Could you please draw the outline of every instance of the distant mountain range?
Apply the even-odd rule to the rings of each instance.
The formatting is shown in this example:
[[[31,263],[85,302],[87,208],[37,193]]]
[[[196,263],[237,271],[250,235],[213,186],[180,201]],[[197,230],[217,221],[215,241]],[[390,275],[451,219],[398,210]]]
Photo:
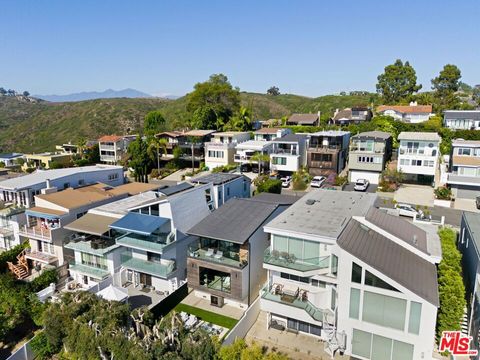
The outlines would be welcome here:
[[[128,88],[127,89],[119,90],[108,89],[102,92],[93,91],[89,92],[83,92],[61,95],[34,95],[34,97],[42,99],[47,101],[54,102],[64,102],[81,101],[97,99],[108,98],[148,98],[153,96],[151,95],[134,89]]]

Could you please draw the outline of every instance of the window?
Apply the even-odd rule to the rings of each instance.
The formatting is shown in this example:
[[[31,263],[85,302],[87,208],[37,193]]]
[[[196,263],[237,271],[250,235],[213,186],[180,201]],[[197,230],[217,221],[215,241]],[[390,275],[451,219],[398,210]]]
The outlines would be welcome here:
[[[108,175],[108,180],[114,180],[118,179],[118,173],[115,173]]]
[[[281,272],[281,277],[287,279],[294,281],[305,283],[310,283],[310,278],[306,277],[302,277],[295,275],[290,274]]]
[[[350,302],[349,313],[349,317],[355,319],[359,319],[360,305],[360,291],[359,289],[351,288],[350,293]]]
[[[83,265],[99,268],[104,270],[108,270],[107,261],[105,258],[98,256],[86,253],[81,253],[81,260]]]
[[[417,302],[412,301],[410,304],[409,324],[408,328],[408,332],[414,334],[419,334],[420,325],[421,317],[421,312],[422,304]]]
[[[147,260],[151,262],[161,263],[161,255],[156,253],[147,252]]]
[[[398,290],[387,283],[373,274],[366,270],[365,273],[365,285],[367,285],[385,289],[387,290],[398,291]]]
[[[412,160],[412,166],[422,166],[422,160]]]
[[[284,157],[272,157],[272,164],[277,165],[286,165],[287,161],[288,160]]]
[[[272,248],[280,253],[286,253],[290,255],[294,255],[297,261],[302,261],[307,262],[312,261],[317,262],[320,252],[320,244],[316,242],[309,241],[301,239],[287,237],[274,235],[272,238]]]
[[[337,256],[332,254],[331,261],[331,273],[336,276],[337,274],[338,261],[338,257]]]
[[[325,288],[326,286],[326,282],[320,280],[312,279],[311,280],[311,285],[317,287],[321,288]]]
[[[413,349],[414,349],[413,345],[399,341],[394,340],[393,343],[392,360],[409,360],[413,359]]]
[[[352,344],[352,354],[357,356],[361,356],[366,358],[370,358],[371,348],[372,334],[361,330],[353,329]]]
[[[352,344],[352,354],[358,356],[364,357],[373,360],[413,360],[413,345],[378,335],[356,329],[353,329]]]
[[[362,281],[362,267],[355,263],[352,263],[352,268],[351,281],[355,283],[361,283]]]
[[[470,156],[471,154],[471,149],[469,148],[459,148],[458,151],[458,155],[465,155]]]
[[[224,158],[224,152],[222,151],[209,150],[208,153],[208,157],[215,158]]]
[[[409,166],[410,164],[410,159],[400,159],[400,165]]]
[[[384,295],[373,293],[368,291],[364,291],[363,300],[362,320],[368,322],[378,325],[400,330],[404,330],[406,311],[406,300],[396,298]]]
[[[78,181],[78,185],[81,186],[85,184],[85,180],[83,179],[81,179]]]
[[[389,359],[391,355],[392,343],[392,339],[377,335],[374,334],[373,337],[372,348],[371,359],[374,360],[380,360]]]
[[[64,183],[63,188],[66,189],[70,187],[70,183],[66,182],[68,183]]]

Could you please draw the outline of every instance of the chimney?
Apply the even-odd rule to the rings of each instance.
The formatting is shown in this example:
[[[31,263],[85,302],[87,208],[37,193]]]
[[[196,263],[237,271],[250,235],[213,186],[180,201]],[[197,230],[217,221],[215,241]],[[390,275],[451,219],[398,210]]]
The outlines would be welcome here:
[[[51,185],[51,181],[50,179],[46,179],[46,188],[42,189],[41,190],[41,194],[48,194],[57,192],[57,188]]]
[[[50,179],[46,179],[46,189],[50,189],[51,187],[51,180]]]

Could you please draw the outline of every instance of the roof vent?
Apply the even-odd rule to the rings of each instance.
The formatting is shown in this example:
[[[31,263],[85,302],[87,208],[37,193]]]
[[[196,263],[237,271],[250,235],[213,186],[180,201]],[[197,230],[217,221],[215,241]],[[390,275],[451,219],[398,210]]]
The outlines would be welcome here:
[[[305,205],[313,205],[315,204],[315,200],[313,199],[307,199],[305,203],[307,204]]]

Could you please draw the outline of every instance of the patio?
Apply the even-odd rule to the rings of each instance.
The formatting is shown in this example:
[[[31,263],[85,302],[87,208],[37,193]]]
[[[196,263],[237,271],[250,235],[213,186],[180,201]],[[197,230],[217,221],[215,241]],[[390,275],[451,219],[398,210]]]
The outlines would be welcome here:
[[[129,297],[128,302],[131,305],[132,309],[144,306],[151,308],[167,297],[169,295],[164,292],[152,290],[146,287],[142,288],[136,287],[132,284],[128,284],[130,285],[124,286],[127,289]]]
[[[244,310],[227,304],[223,305],[223,307],[219,307],[211,305],[209,300],[204,299],[196,296],[194,291],[191,291],[189,294],[181,303],[199,308],[208,311],[213,312],[218,314],[236,319],[240,319],[244,315]]]

